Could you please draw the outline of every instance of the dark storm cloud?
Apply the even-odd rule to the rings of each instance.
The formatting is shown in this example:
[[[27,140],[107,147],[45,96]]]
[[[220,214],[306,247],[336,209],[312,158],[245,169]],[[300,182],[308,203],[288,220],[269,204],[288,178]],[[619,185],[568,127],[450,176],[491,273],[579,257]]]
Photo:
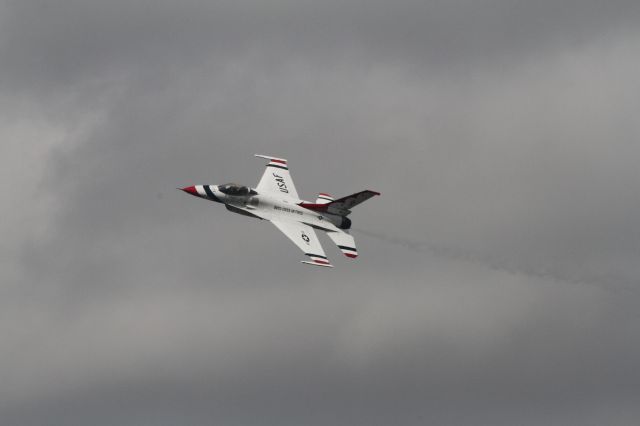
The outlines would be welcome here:
[[[638,291],[638,189],[640,64],[637,2],[543,1],[336,2],[58,1],[4,1],[0,7],[0,95],[3,189],[0,385],[0,415],[3,424],[301,424],[637,424],[640,393]],[[353,212],[361,258],[350,264],[325,240],[335,270],[323,271],[301,267],[296,249],[270,225],[240,217],[176,191],[175,186],[233,180],[251,184],[259,179],[263,163],[250,157],[257,152],[287,157],[303,198],[325,190],[337,196],[369,187],[383,194]]]
[[[458,65],[463,67],[485,65],[497,60],[503,66],[541,48],[562,48],[579,46],[616,30],[634,28],[640,8],[635,1],[618,0],[605,3],[594,1],[531,2],[523,1],[404,1],[400,2],[362,1],[338,2],[257,1],[211,2],[192,0],[178,3],[170,1],[134,1],[90,2],[78,0],[57,0],[53,1],[7,1],[3,8],[1,56],[3,64],[3,90],[15,90],[16,86],[47,91],[59,86],[68,89],[90,78],[112,78],[120,72],[150,72],[149,67],[190,68],[211,57],[226,60],[253,52],[267,61],[289,61],[301,56],[312,61],[334,60],[345,55],[354,57],[353,62],[371,66],[379,61],[422,66],[428,65],[431,71]]]

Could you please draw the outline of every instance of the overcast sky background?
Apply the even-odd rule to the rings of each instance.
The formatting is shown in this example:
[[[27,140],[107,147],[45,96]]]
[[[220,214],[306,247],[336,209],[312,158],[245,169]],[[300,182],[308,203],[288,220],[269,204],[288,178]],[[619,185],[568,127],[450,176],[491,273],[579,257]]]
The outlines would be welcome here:
[[[0,209],[0,424],[5,425],[567,425],[638,425],[640,418],[640,4],[637,0],[469,0],[409,1],[0,0]],[[356,208],[351,218],[361,257],[351,262],[323,237],[333,270],[301,266],[299,250],[270,224],[228,213],[222,206],[189,197],[174,188],[195,184],[234,181],[254,186],[265,166],[254,152],[287,158],[301,197],[312,200],[319,191],[341,196],[369,187],[383,194]]]

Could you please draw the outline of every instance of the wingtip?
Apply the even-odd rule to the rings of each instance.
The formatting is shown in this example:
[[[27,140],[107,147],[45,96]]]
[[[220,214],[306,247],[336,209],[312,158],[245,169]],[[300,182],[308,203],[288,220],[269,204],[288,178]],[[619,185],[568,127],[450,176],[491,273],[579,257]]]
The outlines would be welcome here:
[[[271,161],[274,160],[278,161],[279,162],[285,162],[286,164],[287,160],[286,159],[273,156],[269,155],[259,154],[254,154],[255,157],[266,159]]]
[[[334,267],[332,264],[328,263],[323,263],[311,261],[302,260],[301,263],[310,265],[317,266],[332,268]]]

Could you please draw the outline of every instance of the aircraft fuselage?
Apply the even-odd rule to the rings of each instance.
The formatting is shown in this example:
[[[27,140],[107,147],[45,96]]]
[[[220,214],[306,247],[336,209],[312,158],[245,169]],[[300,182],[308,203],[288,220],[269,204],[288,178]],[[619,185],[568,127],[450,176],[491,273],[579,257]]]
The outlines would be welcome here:
[[[338,229],[347,229],[351,222],[346,218],[328,213],[322,213],[304,208],[299,205],[304,200],[294,200],[290,198],[281,198],[271,194],[262,194],[252,189],[248,195],[232,195],[224,193],[215,185],[197,185],[193,187],[184,188],[183,190],[195,196],[226,205],[229,210],[235,213],[271,220],[281,220],[304,223],[314,228],[329,231],[334,231]]]

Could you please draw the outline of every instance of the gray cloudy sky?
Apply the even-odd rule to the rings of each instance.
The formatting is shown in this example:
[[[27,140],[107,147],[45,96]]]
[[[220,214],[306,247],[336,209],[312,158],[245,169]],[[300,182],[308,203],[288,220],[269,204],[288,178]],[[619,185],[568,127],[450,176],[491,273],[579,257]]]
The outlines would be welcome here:
[[[5,425],[525,425],[637,425],[640,421],[640,78],[640,3],[635,0],[469,0],[407,1],[0,0],[0,207],[0,424]],[[179,186],[230,181],[254,184],[264,169],[254,152],[287,157],[300,194],[310,200],[321,190],[340,196],[370,187],[383,195],[357,208],[352,217],[361,257],[352,263],[324,239],[334,270],[304,267],[296,248],[267,223],[249,220],[174,190]]]

